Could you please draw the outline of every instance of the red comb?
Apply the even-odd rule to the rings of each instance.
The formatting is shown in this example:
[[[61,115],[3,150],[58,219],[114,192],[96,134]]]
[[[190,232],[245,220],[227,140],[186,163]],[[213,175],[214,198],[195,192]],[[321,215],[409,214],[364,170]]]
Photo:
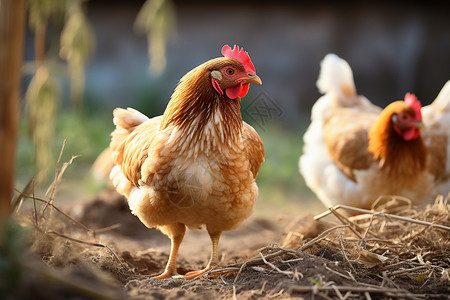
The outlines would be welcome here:
[[[405,103],[414,110],[416,118],[422,120],[421,109],[422,108],[421,103],[420,103],[415,95],[410,93],[407,93],[405,96]]]
[[[255,73],[255,69],[253,64],[247,52],[242,48],[239,51],[239,46],[235,45],[234,46],[232,50],[230,46],[224,45],[221,51],[222,54],[226,57],[233,58],[237,60],[242,63],[247,73],[248,72]]]

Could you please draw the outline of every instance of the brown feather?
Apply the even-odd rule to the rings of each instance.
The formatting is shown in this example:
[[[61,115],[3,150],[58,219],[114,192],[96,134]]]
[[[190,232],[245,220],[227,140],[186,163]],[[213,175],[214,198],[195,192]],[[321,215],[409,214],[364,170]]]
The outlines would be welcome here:
[[[244,71],[242,65],[232,58],[220,57],[209,61],[201,65],[189,72],[182,78],[177,86],[165,111],[161,125],[161,129],[165,129],[170,125],[177,126],[181,129],[185,129],[189,127],[196,126],[191,130],[195,133],[191,142],[196,143],[202,134],[205,126],[211,118],[213,113],[218,109],[223,117],[222,128],[222,132],[217,132],[224,136],[224,143],[235,142],[236,135],[242,131],[242,117],[240,111],[240,98],[230,99],[224,95],[218,95],[211,85],[210,72],[214,70],[218,70],[228,65],[232,66],[239,70]],[[194,121],[198,122],[194,125]]]
[[[253,175],[253,178],[256,180],[259,169],[261,165],[264,161],[265,153],[263,144],[259,136],[254,128],[244,122],[242,137],[244,141],[244,149],[246,153],[246,156],[249,161],[250,165],[250,169]]]
[[[129,127],[130,132],[123,128],[117,129],[112,133],[112,140],[110,146],[113,151],[113,157],[114,161],[117,165],[121,165],[123,175],[135,186],[138,186],[138,182],[141,176],[141,167],[148,154],[149,147],[152,143],[158,131],[161,122],[162,116],[158,116],[144,122],[137,126]],[[116,109],[115,114],[121,111]]]
[[[439,130],[438,126],[427,127],[422,134],[423,139],[427,146],[427,150],[428,154],[427,159],[427,170],[434,176],[436,184],[437,184],[450,180],[450,175],[446,173],[445,167],[448,158],[447,155],[447,149],[449,141],[448,138],[447,133]]]
[[[368,169],[375,161],[379,162],[381,168],[387,169],[390,174],[396,176],[410,176],[424,170],[427,158],[427,150],[421,138],[410,141],[403,140],[393,129],[391,119],[393,113],[404,111],[410,109],[404,104],[404,100],[393,103],[384,109],[377,117],[375,113],[360,112],[352,108],[335,107],[326,119],[324,119],[323,129],[325,142],[329,151],[331,157],[341,171],[351,180],[355,181],[354,170],[361,170]],[[357,126],[347,126],[344,124],[360,124]]]
[[[368,131],[371,125],[375,120],[377,114],[370,112],[360,112],[352,108],[335,108],[324,121],[323,128],[324,141],[333,160],[341,171],[349,178],[355,182],[354,170],[359,170],[368,169],[375,160],[368,150]],[[344,124],[352,124],[350,127]]]

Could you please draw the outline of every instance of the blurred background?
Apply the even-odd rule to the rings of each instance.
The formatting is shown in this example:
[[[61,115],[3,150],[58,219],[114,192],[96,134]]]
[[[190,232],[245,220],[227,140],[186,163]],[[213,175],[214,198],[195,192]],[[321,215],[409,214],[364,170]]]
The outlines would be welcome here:
[[[450,12],[439,5],[392,3],[363,4],[354,2],[252,1],[213,1],[133,0],[123,1],[101,0],[28,0],[27,25],[22,85],[23,96],[17,160],[17,188],[21,189],[36,174],[39,186],[46,187],[55,175],[55,167],[64,139],[66,143],[61,163],[78,156],[67,170],[58,191],[58,201],[73,201],[93,195],[105,187],[105,183],[95,180],[91,173],[91,166],[99,154],[108,146],[112,125],[112,110],[116,107],[133,107],[151,117],[162,114],[179,79],[191,69],[212,58],[221,56],[220,49],[225,44],[242,46],[249,54],[263,83],[262,87],[253,85],[242,103],[243,116],[261,135],[266,151],[266,158],[259,175],[260,198],[256,210],[257,214],[318,212],[324,208],[308,189],[298,171],[298,159],[302,151],[302,137],[309,123],[311,107],[320,95],[315,85],[319,72],[320,62],[327,53],[335,53],[349,62],[353,70],[358,92],[380,106],[403,97],[406,92],[415,93],[424,105],[433,101],[446,81],[450,79]]]

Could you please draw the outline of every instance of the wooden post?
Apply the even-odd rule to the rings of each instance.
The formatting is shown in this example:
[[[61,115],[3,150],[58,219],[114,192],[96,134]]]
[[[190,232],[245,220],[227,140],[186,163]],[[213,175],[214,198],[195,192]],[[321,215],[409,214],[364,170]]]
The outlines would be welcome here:
[[[24,32],[25,28],[25,0],[0,0],[0,222],[11,214],[11,201],[13,194],[15,167],[15,159],[18,127],[21,72],[23,57]]]

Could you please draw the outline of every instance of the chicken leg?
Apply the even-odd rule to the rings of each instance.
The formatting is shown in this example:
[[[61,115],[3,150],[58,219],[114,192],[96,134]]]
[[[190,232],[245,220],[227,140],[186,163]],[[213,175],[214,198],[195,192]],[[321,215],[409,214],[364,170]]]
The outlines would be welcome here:
[[[211,252],[211,256],[209,261],[206,267],[202,270],[189,272],[185,274],[183,278],[187,280],[189,280],[197,278],[201,276],[205,273],[210,270],[215,266],[219,264],[218,251],[218,245],[221,234],[221,232],[212,232],[208,230],[210,237],[212,245]]]
[[[176,223],[168,225],[161,228],[164,233],[168,235],[171,240],[171,249],[168,261],[164,272],[154,278],[158,279],[162,279],[169,278],[177,274],[176,267],[176,260],[179,248],[184,237],[186,229],[185,225],[181,223]]]

